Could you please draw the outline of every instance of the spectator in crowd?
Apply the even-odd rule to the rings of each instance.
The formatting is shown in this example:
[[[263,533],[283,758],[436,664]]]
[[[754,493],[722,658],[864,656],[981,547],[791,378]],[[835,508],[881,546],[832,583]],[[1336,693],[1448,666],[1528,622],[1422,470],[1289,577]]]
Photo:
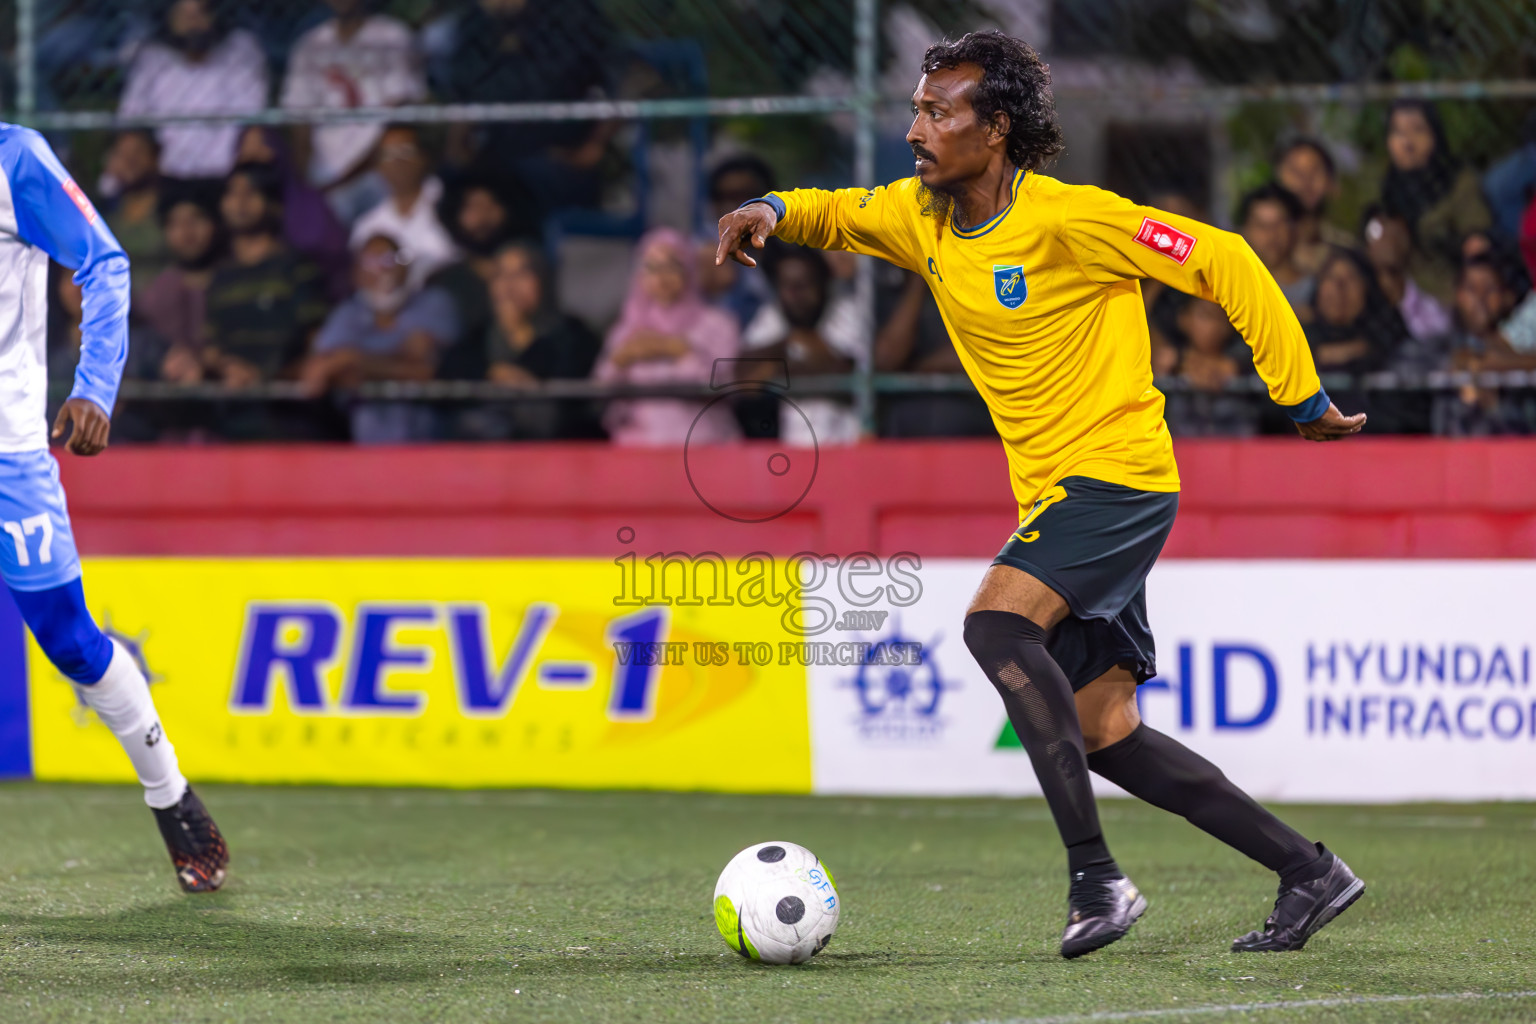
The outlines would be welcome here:
[[[130,259],[132,293],[137,298],[169,261],[158,211],[161,188],[159,173],[159,145],[153,134],[146,130],[131,130],[117,134],[106,155],[100,189],[108,200],[104,207],[104,219]]]
[[[489,380],[510,387],[531,387],[551,379],[585,379],[591,375],[601,347],[597,338],[580,320],[555,309],[548,264],[541,250],[527,243],[513,243],[496,254],[490,290],[494,319],[485,338]],[[587,402],[574,400],[521,402],[504,407],[507,417],[503,435],[524,440],[603,436]]]
[[[1536,111],[1528,114],[1522,127],[1520,145],[1512,152],[1489,167],[1482,179],[1482,187],[1494,219],[1494,229],[1502,238],[1513,239],[1520,235],[1536,185]]]
[[[1259,410],[1253,396],[1232,392],[1231,383],[1252,373],[1252,353],[1217,303],[1187,295],[1181,297],[1176,320],[1180,344],[1180,356],[1176,378],[1181,386],[1167,393],[1164,415],[1174,436],[1252,436],[1258,432]]]
[[[1351,247],[1354,243],[1352,236],[1326,219],[1327,206],[1339,191],[1334,160],[1325,146],[1313,137],[1297,137],[1281,148],[1275,159],[1275,182],[1296,196],[1302,206],[1293,261],[1304,274],[1316,275],[1333,246]]]
[[[1435,364],[1426,368],[1478,371],[1536,367],[1536,358],[1525,362],[1510,345],[1501,327],[1507,327],[1518,298],[1495,257],[1480,255],[1465,259],[1458,274],[1453,327],[1445,336],[1423,346],[1425,362]],[[1520,402],[1494,388],[1468,383],[1452,394],[1437,394],[1433,403],[1433,424],[1435,433],[1458,436],[1514,433],[1530,427],[1521,415]]]
[[[385,129],[376,152],[376,166],[387,187],[388,197],[359,218],[353,228],[351,238],[354,251],[374,235],[385,235],[399,246],[409,265],[412,287],[421,288],[430,275],[456,258],[457,252],[450,235],[439,220],[436,208],[444,193],[441,181],[431,174],[431,165],[418,131],[410,125],[394,125]]]
[[[869,349],[868,325],[853,295],[833,297],[831,290],[831,268],[818,250],[786,245],[765,265],[774,290],[774,302],[763,306],[743,334],[743,353],[786,362],[791,385],[798,376],[851,373],[860,355]],[[780,439],[789,445],[806,446],[853,443],[859,439],[861,426],[857,412],[846,398],[806,397],[780,403]]]
[[[1520,223],[1518,238],[1519,249],[1530,280],[1536,281],[1536,194],[1532,199],[1524,214]]]
[[[882,281],[881,294],[895,293],[874,342],[873,368],[879,373],[900,372],[961,375],[965,372],[929,287],[920,275],[881,263],[876,272],[890,283]],[[983,400],[973,390],[966,393],[945,393],[887,396],[882,403],[881,435],[892,437],[992,436],[995,429]]]
[[[163,25],[158,37],[142,46],[129,68],[119,107],[122,116],[220,114],[247,114],[264,108],[267,98],[267,63],[257,40],[245,29],[230,29],[222,6],[211,0],[175,0],[167,6]],[[161,146],[160,173],[176,178],[222,178],[233,168],[238,127],[231,125],[169,125],[158,130]]]
[[[1310,315],[1309,310],[1316,281],[1314,277],[1302,271],[1295,263],[1294,256],[1303,209],[1297,197],[1279,185],[1270,183],[1250,191],[1241,200],[1237,218],[1241,233],[1277,282],[1293,308],[1305,319]]]
[[[480,0],[456,20],[457,43],[446,87],[447,99],[459,102],[538,102],[584,100],[611,91],[615,36],[611,22],[593,0]],[[595,207],[600,197],[599,165],[617,125],[611,122],[547,122],[488,126],[479,149],[479,159],[516,180],[515,193],[539,214],[561,207]]]
[[[142,10],[143,4],[127,4],[119,0],[58,0],[48,3],[34,3],[35,32],[34,77],[37,110],[59,110],[67,101],[77,102],[104,86],[115,89],[127,58],[156,28]]]
[[[441,206],[441,217],[463,257],[435,272],[427,283],[441,289],[451,297],[458,314],[459,334],[442,353],[438,369],[439,378],[480,380],[486,376],[486,335],[492,320],[491,296],[488,287],[495,268],[495,253],[514,236],[509,205],[492,175],[471,175],[448,191]]]
[[[230,173],[220,205],[223,222],[229,237],[230,258],[215,271],[205,294],[207,323],[201,363],[209,377],[235,389],[293,375],[308,349],[311,337],[327,312],[323,279],[317,266],[295,253],[282,239],[282,183],[271,166],[260,164],[241,164]]]
[[[1372,266],[1355,250],[1335,249],[1318,274],[1314,304],[1315,317],[1306,327],[1306,334],[1319,371],[1360,373],[1374,371],[1391,358],[1407,333],[1400,316],[1379,285]]]
[[[293,47],[280,99],[283,108],[299,110],[383,107],[420,102],[426,98],[426,85],[412,31],[403,22],[383,14],[369,12],[369,0],[326,0],[334,16],[306,32]],[[372,167],[372,158],[383,131],[379,124],[299,126],[295,144],[310,183],[326,191],[340,216],[349,223],[386,196],[384,184]]]
[[[305,361],[299,377],[307,392],[317,397],[337,386],[352,386],[365,381],[426,381],[434,376],[439,349],[457,334],[456,315],[449,295],[435,288],[418,289],[411,283],[406,256],[394,240],[385,235],[375,235],[365,240],[356,257],[354,294],[331,312],[314,341],[313,352]],[[358,402],[351,409],[351,435],[355,442],[370,444],[429,440],[435,433],[435,411],[423,402]]]
[[[1412,248],[1412,236],[1406,221],[1399,215],[1388,213],[1378,205],[1373,205],[1364,213],[1362,233],[1365,241],[1365,253],[1374,270],[1377,281],[1388,300],[1396,307],[1411,338],[1425,340],[1443,335],[1451,328],[1451,318],[1445,307],[1418,287],[1409,271]]]
[[[619,322],[610,330],[593,377],[603,383],[655,384],[685,382],[712,383],[715,360],[737,356],[740,347],[739,332],[730,316],[706,304],[697,284],[697,261],[690,241],[677,231],[658,227],[640,239],[639,256]],[[670,398],[613,400],[604,415],[604,424],[615,443],[631,445],[668,445],[721,443],[738,439],[739,427],[724,403],[713,403],[706,410],[704,401]]]
[[[731,260],[717,267],[714,258],[718,243],[717,221],[747,201],[765,195],[776,187],[772,168],[761,158],[751,154],[741,154],[727,158],[715,166],[709,175],[708,188],[710,222],[701,226],[700,264],[702,286],[711,303],[732,314],[743,330],[771,298],[772,289],[765,274],[744,272],[740,265]]]
[[[322,195],[303,180],[292,162],[290,153],[282,134],[274,128],[252,125],[242,130],[237,151],[237,163],[257,163],[270,166],[283,183],[283,238],[295,252],[316,264],[326,278],[328,296],[333,302],[342,298],[351,290],[351,260],[347,233]]]
[[[167,340],[168,348],[161,375],[165,380],[194,384],[204,379],[202,354],[206,341],[206,293],[222,250],[222,238],[216,211],[194,191],[169,194],[161,204],[160,216],[171,262],[133,303],[147,324]]]
[[[1499,370],[1536,370],[1536,292],[1525,288],[1526,283],[1522,278],[1518,287],[1512,284],[1513,274],[1503,267],[1497,256],[1488,256],[1487,260],[1500,270],[1513,307],[1504,318],[1481,356],[1480,368]]]
[[[1466,259],[1461,266],[1457,281],[1454,321],[1446,333],[1433,369],[1466,369],[1483,368],[1485,362],[1499,363],[1498,355],[1510,353],[1500,332],[1500,327],[1515,309],[1518,298],[1495,259],[1485,254]]]
[[[1385,209],[1402,216],[1410,227],[1415,244],[1409,270],[1417,284],[1443,304],[1451,302],[1464,237],[1490,228],[1491,216],[1482,197],[1477,176],[1450,152],[1438,114],[1432,104],[1416,100],[1399,100],[1392,105],[1388,124],[1387,147],[1390,164],[1382,186],[1381,203]]]

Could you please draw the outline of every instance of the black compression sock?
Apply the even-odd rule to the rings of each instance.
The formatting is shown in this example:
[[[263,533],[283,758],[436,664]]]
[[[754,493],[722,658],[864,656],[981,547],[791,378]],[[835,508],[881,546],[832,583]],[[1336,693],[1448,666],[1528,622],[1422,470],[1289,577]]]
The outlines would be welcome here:
[[[964,626],[965,643],[1002,697],[1010,720],[1029,757],[1069,856],[1069,870],[1074,874],[1084,872],[1088,877],[1113,878],[1121,875],[1103,840],[1088,771],[1088,763],[1071,687],[1062,670],[1044,649],[1045,633],[1039,625],[1016,613],[990,610],[968,614]]]
[[[1126,738],[1087,756],[1088,765],[1095,772],[1148,803],[1181,816],[1209,834],[1280,874],[1287,885],[1308,880],[1327,868],[1327,859],[1320,849],[1236,787],[1216,766],[1170,737],[1141,724]]]

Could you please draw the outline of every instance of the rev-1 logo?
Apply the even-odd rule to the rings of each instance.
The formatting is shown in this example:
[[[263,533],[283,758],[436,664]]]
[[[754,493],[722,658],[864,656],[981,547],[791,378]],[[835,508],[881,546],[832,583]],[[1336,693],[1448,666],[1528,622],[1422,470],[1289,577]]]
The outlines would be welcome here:
[[[860,663],[854,676],[840,684],[854,689],[858,699],[859,712],[853,721],[861,739],[870,742],[906,743],[934,741],[940,737],[948,721],[939,714],[944,693],[958,688],[957,684],[942,677],[934,655],[939,637],[929,643],[912,645],[922,653],[919,665]],[[895,626],[888,643],[910,642]]]

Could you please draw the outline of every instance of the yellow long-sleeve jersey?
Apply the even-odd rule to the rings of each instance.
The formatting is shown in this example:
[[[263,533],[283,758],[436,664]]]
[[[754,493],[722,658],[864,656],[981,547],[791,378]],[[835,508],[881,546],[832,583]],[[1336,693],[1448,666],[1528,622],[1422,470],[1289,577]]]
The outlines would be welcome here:
[[[1149,336],[1139,280],[1148,277],[1219,303],[1254,352],[1255,366],[1274,400],[1303,422],[1321,415],[1328,408],[1303,331],[1280,288],[1240,235],[1136,204],[1107,191],[1020,170],[1013,177],[1011,203],[992,220],[967,231],[923,213],[915,178],[873,189],[795,190],[773,193],[766,201],[782,210],[776,234],[789,242],[874,255],[925,276],[966,372],[987,404],[1007,452],[1015,495],[1022,511],[1065,476],[1080,475],[1145,491],[1178,491],[1178,472],[1163,415],[1164,397],[1153,385]]]

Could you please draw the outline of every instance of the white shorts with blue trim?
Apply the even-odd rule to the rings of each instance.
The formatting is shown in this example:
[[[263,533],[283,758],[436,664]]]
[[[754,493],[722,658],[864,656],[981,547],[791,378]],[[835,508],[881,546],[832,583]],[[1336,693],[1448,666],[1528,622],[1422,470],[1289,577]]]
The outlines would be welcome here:
[[[80,577],[81,571],[56,459],[47,449],[26,452],[0,453],[0,532],[0,579],[13,590],[40,591],[68,583]]]

